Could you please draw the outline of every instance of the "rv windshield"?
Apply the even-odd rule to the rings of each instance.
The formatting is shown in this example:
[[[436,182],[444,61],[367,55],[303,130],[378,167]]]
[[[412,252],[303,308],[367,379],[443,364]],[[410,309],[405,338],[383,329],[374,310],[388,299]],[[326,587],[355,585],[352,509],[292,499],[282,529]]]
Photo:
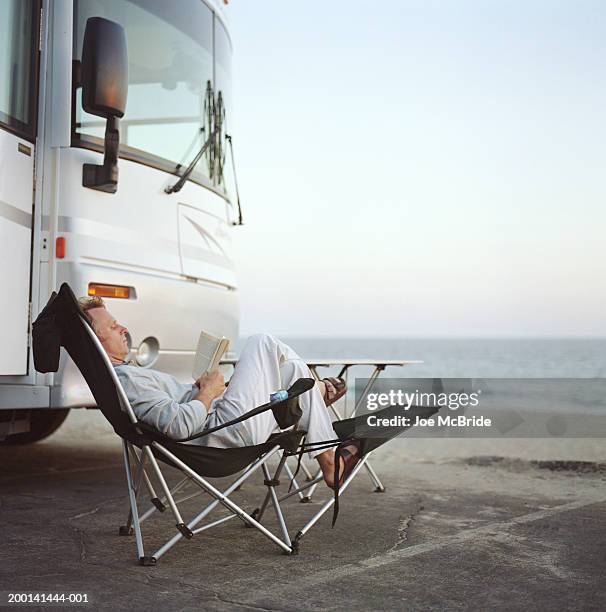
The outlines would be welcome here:
[[[207,81],[214,85],[213,52],[213,31],[217,30],[218,38],[226,38],[223,28],[206,4],[200,0],[180,0],[174,3],[163,0],[128,0],[121,2],[110,0],[77,0],[74,5],[74,59],[81,60],[83,35],[87,19],[92,16],[101,16],[121,24],[126,30],[129,61],[129,90],[125,117],[120,122],[121,146],[141,151],[177,164],[186,164],[205,141],[203,112]],[[81,88],[76,93],[75,134],[103,139],[106,121],[83,112],[81,105]],[[227,89],[229,79],[226,74],[225,47],[222,43],[220,56],[216,60],[223,87]],[[208,174],[207,163],[199,163],[197,170]]]

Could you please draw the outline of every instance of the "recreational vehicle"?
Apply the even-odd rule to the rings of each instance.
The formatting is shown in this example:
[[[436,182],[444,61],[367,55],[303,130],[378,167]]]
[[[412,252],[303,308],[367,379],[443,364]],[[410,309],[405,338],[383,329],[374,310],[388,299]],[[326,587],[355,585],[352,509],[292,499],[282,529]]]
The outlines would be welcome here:
[[[116,318],[128,327],[132,358],[143,367],[153,366],[183,379],[189,378],[197,336],[201,328],[232,338],[237,337],[238,315],[237,285],[230,245],[235,226],[241,222],[232,167],[230,120],[232,101],[230,66],[232,45],[222,3],[208,0],[2,0],[0,7],[0,284],[1,296],[0,399],[0,439],[4,444],[33,442],[48,435],[60,425],[70,408],[95,406],[84,379],[64,354],[58,374],[36,373],[31,348],[33,322],[53,291],[67,281],[77,295],[101,295]]]

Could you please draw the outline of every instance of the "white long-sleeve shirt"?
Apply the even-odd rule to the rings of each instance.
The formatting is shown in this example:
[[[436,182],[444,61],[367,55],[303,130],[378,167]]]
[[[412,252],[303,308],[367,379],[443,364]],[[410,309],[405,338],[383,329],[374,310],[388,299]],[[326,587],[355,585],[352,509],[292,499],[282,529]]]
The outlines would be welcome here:
[[[208,412],[203,402],[192,398],[200,391],[196,385],[180,383],[173,375],[151,369],[125,364],[114,365],[117,375],[137,418],[173,439],[182,439],[201,432],[206,428],[211,428],[238,417],[241,413],[232,404],[216,400],[211,404],[211,408]],[[240,423],[211,434],[191,441],[191,444],[225,447],[236,447],[253,443]]]
[[[188,437],[203,430],[207,419],[207,410],[203,402],[192,398],[200,391],[194,384],[183,384],[171,375],[155,370],[124,364],[115,365],[115,370],[122,386],[137,417],[142,421],[152,426],[169,437],[178,439]]]

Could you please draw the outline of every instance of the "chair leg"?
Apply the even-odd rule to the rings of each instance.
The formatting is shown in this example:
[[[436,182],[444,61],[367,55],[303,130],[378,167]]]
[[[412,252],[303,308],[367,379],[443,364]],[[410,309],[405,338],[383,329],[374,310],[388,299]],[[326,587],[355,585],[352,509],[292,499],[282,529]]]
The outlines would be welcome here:
[[[153,505],[151,509],[145,512],[139,519],[140,524],[155,511],[164,512],[166,508],[162,502],[158,497],[146,471],[144,465],[145,459],[144,455],[139,456],[135,448],[130,444],[128,446],[130,459],[135,461],[137,466],[137,471],[135,491],[135,499],[139,501],[139,494],[141,490],[141,482],[143,479],[149,494],[150,500]],[[132,518],[133,520],[132,511],[129,510],[126,525],[119,526],[119,535],[124,536],[128,536],[133,535]]]
[[[273,491],[274,495],[272,495],[272,488],[271,484],[272,480],[268,471],[265,477],[265,485],[269,488],[263,502],[259,508],[254,510],[252,515],[254,519],[260,522],[269,503],[271,500],[273,505],[273,498],[275,495],[275,491]],[[285,464],[288,456],[283,452],[277,467],[273,480],[277,483],[279,483],[279,477]],[[267,469],[264,465],[264,475]],[[277,503],[277,496],[276,501]]]
[[[299,489],[299,485],[297,481],[294,477],[294,474],[290,468],[288,464],[288,462],[287,461],[284,465],[285,470],[288,475],[290,481],[296,489]],[[300,490],[297,494],[302,502],[304,498],[305,500],[305,496]]]
[[[301,498],[301,503],[309,503],[312,501],[312,497],[319,483],[318,479],[322,474],[321,469],[318,469],[315,475],[310,482],[316,481],[309,489],[306,496],[302,500]]]
[[[141,454],[140,457],[133,447],[133,452],[137,460],[141,465],[143,473],[143,478],[147,489],[149,493],[151,503],[155,506],[158,511],[164,512],[166,508],[159,498],[147,473],[144,466],[145,459],[145,455]]]
[[[279,484],[279,477],[281,469],[285,462],[285,457],[284,460],[280,462],[273,479],[272,479],[266,464],[262,465],[262,469],[265,477],[265,483],[268,488],[268,492],[270,495],[272,504],[274,508],[283,537],[283,541],[290,547],[291,541],[283,514],[281,510],[280,504],[276,493],[276,489]]]
[[[252,517],[259,522],[261,522],[263,516],[271,497],[269,489],[268,490],[262,503],[261,506],[253,510],[251,514]]]
[[[186,526],[173,498],[171,492],[161,471],[151,449],[147,444],[141,449],[146,455],[149,460],[163,491],[176,522],[176,527],[186,538],[190,539],[194,536],[190,529]]]
[[[308,482],[312,481],[314,478],[314,476],[307,466],[306,466],[304,462],[302,460],[301,465],[301,469],[304,473],[307,481]]]
[[[119,536],[130,536],[134,534],[134,530],[132,525],[133,521],[133,514],[132,509],[129,504],[129,510],[126,522],[126,524],[119,527]],[[135,504],[138,502],[142,476],[142,466],[135,454],[137,469],[136,475],[132,482],[136,482],[134,489]],[[127,452],[130,460],[132,460],[130,445],[127,445]]]
[[[137,501],[133,481],[127,442],[123,439],[123,455],[125,466],[125,470],[126,474],[132,520],[135,533],[137,552],[139,560],[145,559],[144,549],[138,514]]]
[[[152,505],[141,515],[140,520],[141,523],[148,519],[151,515],[157,511],[163,512],[166,508],[164,504],[166,497],[163,497],[158,499],[158,500],[162,507],[161,511],[157,504],[152,501]],[[173,496],[174,496],[191,480],[187,477],[185,477],[176,484],[170,491]]]
[[[323,480],[323,476],[319,475],[316,479],[306,483],[298,488],[288,492],[280,497],[279,500],[281,502],[286,500],[305,491],[319,482]]]
[[[368,473],[371,479],[375,486],[374,492],[381,493],[385,492],[385,487],[382,483],[378,476],[369,462],[367,461],[364,466]]]

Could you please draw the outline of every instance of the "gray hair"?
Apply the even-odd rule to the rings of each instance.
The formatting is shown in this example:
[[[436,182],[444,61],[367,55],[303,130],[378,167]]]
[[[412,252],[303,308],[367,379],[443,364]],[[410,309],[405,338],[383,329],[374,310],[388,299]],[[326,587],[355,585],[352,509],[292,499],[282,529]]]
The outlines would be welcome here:
[[[89,315],[88,311],[97,308],[106,308],[105,304],[103,300],[100,296],[87,296],[78,298],[78,303],[81,309],[93,328],[93,329],[97,334],[92,317]]]

